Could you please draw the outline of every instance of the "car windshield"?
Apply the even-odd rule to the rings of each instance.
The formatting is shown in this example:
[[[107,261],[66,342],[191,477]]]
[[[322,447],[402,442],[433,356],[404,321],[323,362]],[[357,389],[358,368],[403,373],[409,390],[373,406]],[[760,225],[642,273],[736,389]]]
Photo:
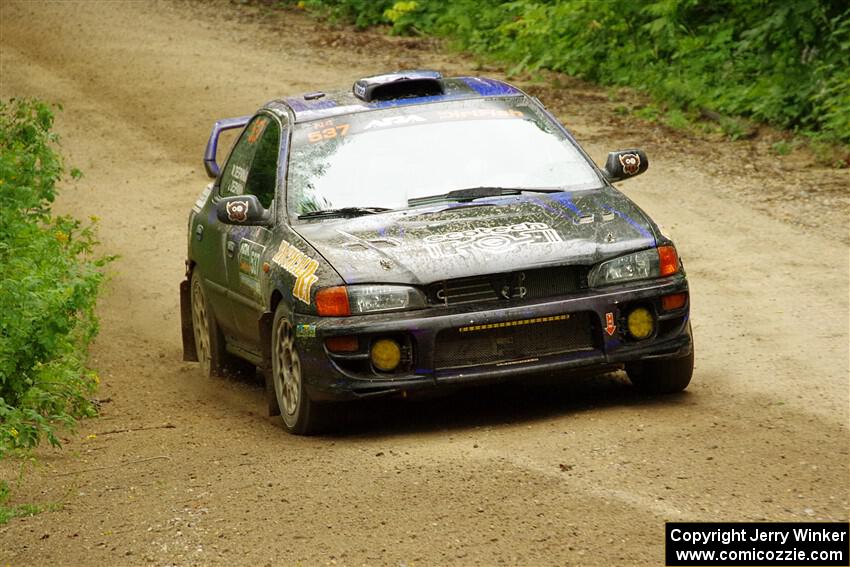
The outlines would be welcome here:
[[[423,198],[443,195],[465,189],[490,188],[581,191],[599,187],[601,183],[593,168],[567,137],[523,96],[509,99],[481,100],[423,105],[346,115],[295,125],[288,174],[287,204],[290,214],[296,217],[320,211],[360,208],[401,209],[422,202],[434,202]]]

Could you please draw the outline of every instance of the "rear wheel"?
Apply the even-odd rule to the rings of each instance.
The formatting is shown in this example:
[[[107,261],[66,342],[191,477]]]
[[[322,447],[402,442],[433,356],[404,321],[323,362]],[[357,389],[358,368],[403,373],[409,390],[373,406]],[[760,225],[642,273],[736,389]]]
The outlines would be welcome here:
[[[221,375],[223,364],[227,355],[224,349],[224,339],[206,300],[200,272],[196,269],[192,272],[191,285],[191,309],[195,347],[202,374],[207,377]]]
[[[299,353],[293,325],[289,319],[282,302],[275,312],[272,336],[272,380],[279,410],[284,426],[289,432],[300,435],[310,435],[320,432],[327,422],[327,407],[311,400],[305,389]]]

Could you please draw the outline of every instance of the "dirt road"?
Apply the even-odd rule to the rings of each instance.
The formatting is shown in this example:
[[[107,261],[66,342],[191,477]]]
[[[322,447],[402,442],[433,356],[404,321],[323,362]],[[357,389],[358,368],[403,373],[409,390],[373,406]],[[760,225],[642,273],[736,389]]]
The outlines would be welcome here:
[[[203,380],[194,364],[181,362],[177,286],[183,272],[186,215],[205,182],[200,156],[213,119],[247,113],[280,95],[349,83],[361,75],[397,68],[432,67],[451,72],[480,72],[473,61],[443,53],[427,43],[324,28],[298,12],[266,13],[247,5],[169,3],[41,3],[7,0],[0,3],[0,96],[32,95],[65,104],[57,123],[69,161],[86,173],[82,183],[66,189],[57,208],[84,218],[100,216],[104,252],[121,254],[100,307],[103,328],[91,361],[101,372],[102,417],[83,424],[61,451],[39,450],[40,462],[14,491],[17,502],[60,503],[59,509],[0,526],[1,565],[471,565],[662,564],[665,520],[848,520],[848,173],[803,169],[748,142],[716,144],[617,116],[604,91],[569,82],[561,89],[530,85],[568,124],[597,160],[616,147],[643,146],[653,162],[649,172],[622,188],[667,228],[676,240],[691,277],[697,357],[695,377],[687,393],[662,400],[637,396],[621,374],[472,390],[437,400],[380,402],[356,409],[344,434],[319,438],[291,437],[264,418],[262,388],[251,379]],[[14,477],[16,464],[0,463],[2,478]]]

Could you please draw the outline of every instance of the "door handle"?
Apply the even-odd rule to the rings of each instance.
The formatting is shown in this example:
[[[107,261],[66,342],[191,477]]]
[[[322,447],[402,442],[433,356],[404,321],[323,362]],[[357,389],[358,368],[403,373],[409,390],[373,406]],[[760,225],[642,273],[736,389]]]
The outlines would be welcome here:
[[[227,241],[226,248],[227,257],[232,258],[234,255],[236,249],[236,245],[234,241]]]

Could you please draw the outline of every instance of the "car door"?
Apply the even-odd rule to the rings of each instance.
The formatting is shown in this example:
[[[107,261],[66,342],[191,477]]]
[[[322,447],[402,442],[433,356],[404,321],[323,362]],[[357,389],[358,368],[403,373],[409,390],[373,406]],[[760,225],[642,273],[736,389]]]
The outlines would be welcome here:
[[[231,150],[225,165],[212,188],[212,198],[205,211],[201,214],[193,231],[193,237],[199,242],[195,247],[194,259],[203,278],[207,299],[211,306],[217,325],[230,342],[237,332],[230,294],[231,278],[228,273],[230,259],[233,255],[232,244],[228,244],[230,226],[219,221],[215,212],[216,206],[221,197],[241,193],[239,177],[244,177],[241,164],[250,162],[254,149],[247,141],[250,124],[245,129]]]
[[[264,285],[268,284],[262,266],[271,252],[273,232],[271,227],[230,225],[226,239],[228,286],[239,346],[252,353],[258,354],[260,339],[258,321],[264,310]],[[234,165],[234,175],[245,177],[232,185],[228,195],[253,194],[271,214],[273,228],[275,217],[275,202],[279,184],[278,178],[282,139],[286,132],[285,124],[279,117],[269,114],[262,114],[254,119],[247,128],[246,144],[253,150],[249,160]],[[235,170],[242,165],[246,168],[245,172]]]
[[[216,217],[215,208],[220,198],[243,194],[248,172],[256,151],[257,133],[267,122],[269,118],[258,115],[249,122],[232,148],[225,164],[213,187],[212,209],[199,237],[204,239],[204,255],[198,261],[204,278],[209,300],[212,304],[218,324],[230,344],[236,341],[239,336],[233,307],[232,290],[235,285],[232,265],[236,256],[236,245],[233,241],[232,231],[236,227],[220,222]]]

